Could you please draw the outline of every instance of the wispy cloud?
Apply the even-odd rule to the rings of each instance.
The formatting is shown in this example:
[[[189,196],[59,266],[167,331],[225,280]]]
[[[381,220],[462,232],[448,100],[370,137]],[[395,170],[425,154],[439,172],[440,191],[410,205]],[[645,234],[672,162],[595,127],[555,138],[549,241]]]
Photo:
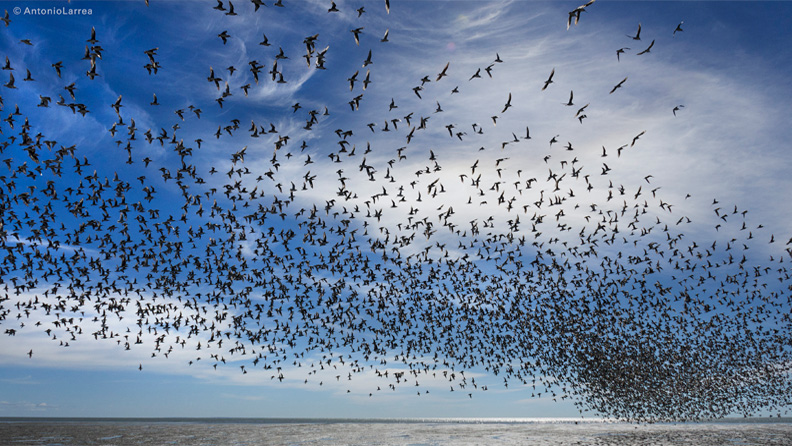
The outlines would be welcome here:
[[[0,401],[0,412],[9,413],[16,415],[19,414],[33,413],[40,414],[46,412],[51,412],[57,410],[59,407],[50,405],[44,402],[35,403],[26,401]]]
[[[0,382],[3,382],[8,384],[17,385],[37,385],[41,383],[32,379],[32,376],[28,375],[27,376],[15,378],[0,378]]]

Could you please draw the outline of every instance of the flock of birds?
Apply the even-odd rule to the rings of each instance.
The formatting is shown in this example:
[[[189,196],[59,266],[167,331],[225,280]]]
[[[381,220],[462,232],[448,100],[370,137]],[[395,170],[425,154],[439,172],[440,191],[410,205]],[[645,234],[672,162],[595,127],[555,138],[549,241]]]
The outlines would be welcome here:
[[[477,147],[476,137],[496,127],[502,114],[514,113],[511,92],[486,124],[442,121],[442,97],[465,94],[464,87],[430,88],[455,78],[452,60],[406,93],[424,105],[414,107],[395,90],[390,102],[362,115],[363,97],[373,80],[377,46],[389,42],[389,32],[353,27],[346,43],[358,47],[375,41],[361,67],[338,88],[353,97],[349,102],[317,107],[295,103],[266,124],[238,115],[211,131],[199,126],[201,118],[234,116],[236,104],[265,83],[289,84],[288,68],[304,59],[310,69],[332,71],[320,33],[304,37],[304,55],[289,54],[265,37],[258,45],[273,54],[268,66],[257,61],[221,70],[206,61],[207,90],[217,94],[216,103],[181,105],[159,130],[138,128],[123,95],[107,105],[117,118],[105,125],[115,144],[109,158],[122,157],[115,171],[72,142],[48,138],[48,118],[56,107],[69,108],[75,120],[95,113],[80,94],[103,74],[102,29],[92,28],[74,52],[83,54],[44,66],[27,66],[21,84],[14,79],[21,61],[5,58],[0,153],[0,237],[2,241],[0,322],[7,337],[31,330],[43,332],[61,347],[91,339],[118,344],[119,349],[151,348],[153,356],[168,356],[175,350],[194,349],[196,362],[208,351],[214,367],[263,368],[280,381],[294,368],[339,370],[336,379],[367,371],[390,381],[389,388],[420,386],[421,377],[441,377],[467,398],[494,386],[465,376],[473,370],[502,378],[502,385],[520,383],[531,396],[573,400],[583,410],[631,420],[695,419],[789,408],[790,399],[790,307],[792,240],[770,234],[743,209],[713,200],[714,232],[695,241],[683,232],[692,219],[672,212],[673,204],[662,199],[650,173],[640,185],[621,186],[612,168],[636,146],[644,132],[628,137],[619,149],[596,151],[603,167],[584,170],[581,149],[554,137],[548,142],[532,143],[530,130],[515,132],[498,147]],[[283,120],[303,135],[322,129],[340,107],[358,119],[357,125],[298,142],[283,131]],[[247,7],[219,0],[213,10],[225,16],[257,14],[272,6],[289,10],[289,2],[252,0]],[[141,69],[154,78],[171,68],[155,47],[140,54]],[[543,146],[529,156],[542,170],[521,167],[513,147],[530,143]],[[55,88],[35,83],[44,70],[54,70],[59,81],[67,73],[85,73]],[[499,55],[462,82],[482,82],[506,62]],[[198,154],[224,142],[239,148],[215,163]],[[420,142],[445,133],[455,155]],[[567,28],[578,23],[594,0],[569,12]],[[235,36],[220,28],[215,43],[223,48]],[[536,93],[554,88],[554,68]],[[170,107],[154,91],[150,107]],[[329,19],[344,8],[328,0]],[[369,3],[351,12],[364,21]],[[766,260],[751,255],[752,251],[774,252]],[[588,104],[574,116],[582,125]],[[383,125],[364,117],[386,115]],[[627,76],[609,92],[626,88]],[[16,25],[5,12],[5,29]],[[34,38],[20,41],[35,50]],[[573,92],[564,106],[575,106]]]

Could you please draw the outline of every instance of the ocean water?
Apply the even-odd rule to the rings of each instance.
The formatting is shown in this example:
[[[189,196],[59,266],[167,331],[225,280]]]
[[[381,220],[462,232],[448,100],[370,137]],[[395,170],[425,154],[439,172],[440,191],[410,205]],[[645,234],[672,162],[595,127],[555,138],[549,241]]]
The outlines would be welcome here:
[[[0,418],[0,445],[286,445],[792,445],[792,419],[742,420],[721,420],[717,422],[636,424],[595,420],[545,419],[494,419],[326,420],[304,419],[38,419]]]

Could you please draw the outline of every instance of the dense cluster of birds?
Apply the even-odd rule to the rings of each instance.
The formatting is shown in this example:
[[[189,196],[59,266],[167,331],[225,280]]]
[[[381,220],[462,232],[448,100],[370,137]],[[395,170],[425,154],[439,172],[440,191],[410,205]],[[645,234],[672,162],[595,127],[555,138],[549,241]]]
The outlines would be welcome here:
[[[21,61],[5,57],[0,154],[0,239],[2,243],[0,321],[5,336],[36,329],[64,347],[91,339],[118,344],[120,350],[150,348],[153,356],[168,356],[175,350],[194,349],[196,362],[208,351],[214,367],[233,364],[242,374],[255,367],[273,371],[270,378],[281,380],[294,368],[339,370],[337,379],[368,371],[390,381],[389,387],[418,386],[423,376],[442,377],[466,398],[493,386],[465,376],[476,370],[522,386],[532,396],[574,400],[581,410],[634,420],[693,419],[789,408],[790,399],[790,307],[792,239],[769,233],[743,209],[713,200],[710,207],[716,226],[692,240],[684,231],[692,219],[673,212],[648,173],[639,185],[620,185],[614,166],[639,144],[644,132],[629,135],[618,149],[585,150],[561,141],[560,135],[536,144],[529,129],[504,130],[497,119],[518,107],[510,92],[484,123],[443,122],[443,98],[465,94],[465,83],[484,82],[507,61],[498,54],[475,73],[454,73],[453,59],[417,80],[412,92],[389,91],[390,100],[378,105],[363,102],[374,81],[378,45],[388,45],[390,33],[363,22],[374,3],[348,10],[328,0],[327,15],[351,14],[361,21],[335,46],[364,47],[365,61],[338,89],[345,99],[322,106],[299,102],[273,113],[271,123],[236,115],[235,105],[264,85],[287,88],[298,63],[320,72],[332,72],[331,47],[318,33],[304,37],[304,55],[288,53],[286,42],[255,41],[271,60],[224,68],[205,61],[206,90],[217,95],[214,102],[172,108],[171,122],[140,129],[139,105],[127,108],[124,94],[102,106],[114,113],[115,121],[103,123],[116,144],[103,155],[72,142],[47,137],[54,108],[65,107],[74,121],[99,114],[84,92],[105,73],[101,28],[91,28],[72,56],[47,67],[28,65],[20,86]],[[213,10],[230,18],[291,7],[288,1],[237,3],[219,0]],[[172,68],[158,46],[139,54],[140,70],[153,78]],[[352,128],[327,131],[324,125],[341,109],[358,121]],[[483,134],[497,131],[512,135],[495,147],[478,147]],[[230,47],[235,35],[220,28],[212,37],[217,47]],[[535,93],[547,94],[560,84],[553,69]],[[594,0],[569,12],[567,28],[578,23]],[[214,131],[199,124],[208,115],[228,120]],[[45,70],[53,70],[60,86],[39,85]],[[521,156],[510,150],[530,143],[539,148]],[[154,90],[150,107],[170,107]],[[588,103],[578,109],[574,119],[584,124]],[[626,76],[609,93],[630,87]],[[533,168],[513,161],[530,155]],[[5,12],[6,33],[16,25]],[[220,161],[210,158],[233,145]],[[563,106],[576,106],[573,91]],[[603,165],[584,169],[583,159]],[[454,154],[433,143],[441,138]],[[38,41],[20,40],[34,51]],[[653,41],[637,55],[649,54]],[[619,59],[631,48],[617,49]]]

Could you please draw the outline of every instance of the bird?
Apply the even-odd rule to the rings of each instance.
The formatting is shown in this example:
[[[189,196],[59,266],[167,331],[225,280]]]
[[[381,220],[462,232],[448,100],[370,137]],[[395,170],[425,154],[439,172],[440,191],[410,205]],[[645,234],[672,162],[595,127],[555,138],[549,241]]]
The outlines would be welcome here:
[[[645,129],[644,131],[642,131],[632,139],[632,141],[630,145],[631,148],[639,138],[646,133]]]
[[[573,92],[571,89],[569,100],[565,103],[562,104],[568,106],[572,106],[574,105],[573,100]]]
[[[86,42],[93,44],[95,44],[99,42],[96,38],[96,32],[95,27],[92,27],[91,31],[91,35],[89,39],[86,40]]]
[[[10,89],[16,89],[14,75],[13,77],[13,73],[9,73],[9,80],[4,86]]]
[[[351,77],[347,79],[350,85],[350,91],[352,91],[354,87],[354,83],[356,82],[358,74],[358,71],[355,71],[355,72]]]
[[[366,75],[363,81],[363,90],[366,90],[368,86],[372,81],[370,79],[370,70],[367,70]]]
[[[609,93],[610,94],[614,93],[617,89],[622,87],[622,86],[627,79],[627,77],[625,77],[625,78],[615,85]]]
[[[60,79],[61,77],[61,69],[63,65],[62,66],[62,61],[59,61],[50,65],[54,68],[55,68],[57,74]]]
[[[229,0],[228,5],[230,6],[225,14],[225,15],[230,16],[236,16],[237,14],[234,9],[233,3]]]
[[[626,35],[634,40],[642,40],[640,39],[641,27],[641,23],[639,23],[638,26],[635,36],[634,36]]]
[[[553,80],[552,79],[554,75],[554,68],[553,68],[548,78],[544,83],[542,90],[543,92],[549,85],[549,84],[553,83]]]
[[[624,48],[621,48],[616,51],[617,57],[617,61],[620,61],[620,54],[622,54],[626,51],[624,50],[628,50],[631,48],[626,47],[622,47]]]
[[[507,101],[504,106],[501,112],[501,113],[505,113],[506,110],[511,107],[511,103],[512,95],[513,94],[509,93]]]
[[[359,39],[360,34],[362,34],[363,27],[359,27],[351,30],[349,31],[353,33],[356,45],[358,45],[360,44]]]
[[[685,22],[681,20],[672,33],[672,37],[675,37],[675,34],[678,32],[682,32],[684,31],[681,26]]]
[[[437,76],[436,78],[436,82],[443,78],[443,77],[447,76],[447,71],[449,67],[450,63],[451,62],[447,62],[443,69],[441,71]]]
[[[579,6],[573,10],[568,13],[567,30],[569,29],[572,23],[573,18],[574,16],[574,24],[577,25],[579,21],[581,13],[585,11],[587,7],[594,3],[595,0],[589,0],[586,4]]]
[[[650,50],[653,46],[655,42],[655,40],[652,40],[652,41],[648,47],[644,50],[636,54],[638,55],[642,55],[650,52]]]

